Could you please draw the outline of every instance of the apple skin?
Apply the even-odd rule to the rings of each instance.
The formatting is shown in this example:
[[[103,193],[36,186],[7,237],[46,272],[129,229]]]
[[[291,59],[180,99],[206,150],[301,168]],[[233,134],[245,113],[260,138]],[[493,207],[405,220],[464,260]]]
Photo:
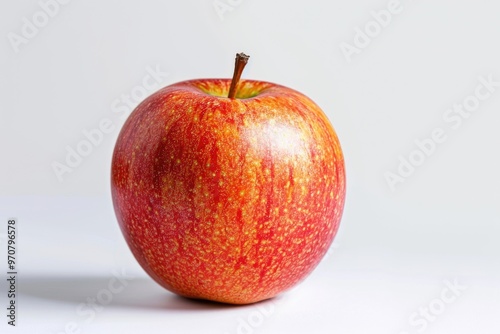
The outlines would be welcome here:
[[[292,287],[305,278],[318,264],[330,246],[339,227],[345,200],[345,172],[343,155],[337,135],[327,117],[315,103],[301,93],[286,87],[263,81],[241,80],[235,100],[227,97],[231,79],[199,79],[177,83],[166,87],[146,98],[130,115],[119,134],[112,159],[111,191],[116,216],[127,243],[138,262],[155,281],[172,292],[189,298],[210,300],[233,304],[246,304],[268,299]]]

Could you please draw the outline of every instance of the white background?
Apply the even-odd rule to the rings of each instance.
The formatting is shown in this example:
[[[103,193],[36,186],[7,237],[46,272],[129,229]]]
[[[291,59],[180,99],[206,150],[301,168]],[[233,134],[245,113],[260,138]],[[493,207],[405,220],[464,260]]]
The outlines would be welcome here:
[[[372,13],[387,9],[389,1],[307,1],[219,0],[232,10],[217,14],[213,0],[168,1],[71,1],[58,7],[46,21],[39,1],[4,1],[0,6],[0,217],[2,278],[6,271],[6,227],[8,217],[18,218],[18,327],[6,326],[7,288],[3,277],[0,285],[1,333],[278,333],[410,333],[498,333],[500,329],[500,184],[499,133],[500,87],[496,87],[460,125],[442,119],[454,105],[472,101],[480,77],[500,81],[500,5],[493,1],[443,1],[403,0],[385,27],[380,28]],[[111,153],[125,114],[131,110],[122,100],[123,94],[139,96],[144,78],[153,70],[160,71],[157,88],[186,79],[205,77],[231,77],[236,51],[252,55],[243,77],[275,82],[302,91],[321,106],[333,123],[344,149],[348,180],[347,202],[341,227],[331,251],[313,274],[297,288],[276,299],[255,305],[234,307],[192,302],[172,295],[148,278],[132,257],[117,226],[112,207],[109,185]],[[67,148],[74,149],[85,139],[83,132],[96,128],[103,119],[109,119],[114,127],[71,172],[63,174],[60,181],[52,167],[55,161],[66,165]],[[399,159],[419,158],[415,141],[424,141],[439,127],[447,140],[438,144],[414,171],[391,189],[385,174],[398,173]],[[127,274],[126,287],[91,316],[77,311],[83,302],[104,294],[115,272]],[[22,36],[26,20],[40,25],[28,38]],[[364,28],[372,29],[369,43],[358,35]],[[349,43],[357,52],[348,57],[340,50]],[[459,285],[454,294],[447,285]],[[120,105],[125,112],[113,112]],[[14,37],[25,38],[19,45]]]

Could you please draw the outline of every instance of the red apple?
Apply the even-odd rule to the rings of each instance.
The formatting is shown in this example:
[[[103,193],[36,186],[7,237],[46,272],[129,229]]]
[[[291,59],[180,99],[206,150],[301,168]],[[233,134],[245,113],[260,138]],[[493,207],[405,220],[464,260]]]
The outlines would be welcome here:
[[[152,278],[168,290],[186,297],[236,304],[247,304],[270,298],[290,288],[306,277],[315,268],[330,246],[339,226],[345,199],[345,180],[344,161],[338,138],[327,117],[315,103],[301,93],[286,87],[267,82],[247,80],[238,81],[246,59],[241,53],[237,58],[237,68],[233,79],[200,79],[181,82],[165,87],[147,98],[132,112],[119,134],[112,160],[112,196],[118,222],[132,252],[139,263]]]

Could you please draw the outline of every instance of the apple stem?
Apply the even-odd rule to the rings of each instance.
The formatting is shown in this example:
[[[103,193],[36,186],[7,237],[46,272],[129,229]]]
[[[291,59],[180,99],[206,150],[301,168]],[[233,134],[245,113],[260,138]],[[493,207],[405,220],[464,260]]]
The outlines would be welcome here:
[[[239,81],[244,68],[246,65],[250,56],[247,55],[243,53],[238,53],[236,55],[234,72],[229,91],[228,98],[233,99],[235,98],[237,85]]]

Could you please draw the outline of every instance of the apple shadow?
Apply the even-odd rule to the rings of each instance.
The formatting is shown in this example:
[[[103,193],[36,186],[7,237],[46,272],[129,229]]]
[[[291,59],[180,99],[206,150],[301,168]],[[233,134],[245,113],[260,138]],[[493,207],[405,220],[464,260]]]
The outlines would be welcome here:
[[[49,300],[76,305],[87,302],[92,299],[96,300],[98,296],[106,302],[111,294],[113,299],[105,307],[116,308],[149,309],[179,311],[214,311],[248,307],[252,305],[234,305],[202,300],[191,299],[179,296],[169,292],[160,286],[150,278],[137,278],[127,281],[127,285],[119,292],[112,293],[108,287],[111,277],[76,277],[42,276],[38,277],[19,277],[19,294],[21,298],[25,297]]]

